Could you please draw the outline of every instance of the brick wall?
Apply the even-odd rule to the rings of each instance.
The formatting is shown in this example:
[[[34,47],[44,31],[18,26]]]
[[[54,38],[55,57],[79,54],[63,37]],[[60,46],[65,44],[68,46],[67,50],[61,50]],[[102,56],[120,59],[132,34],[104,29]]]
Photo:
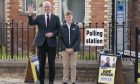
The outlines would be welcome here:
[[[105,8],[104,5],[106,4],[104,0],[92,0],[91,4],[90,2],[91,6],[91,18],[90,19],[93,25],[94,24],[97,22],[97,23],[101,23],[105,21],[104,15],[107,13],[104,12]]]
[[[129,0],[128,13],[128,24],[133,26],[133,28],[131,30],[132,31],[131,36],[131,44],[132,42],[131,46],[132,46],[131,50],[135,50],[135,36],[136,32],[135,31],[135,27],[140,27],[140,14],[139,16],[140,12],[140,8],[139,10],[140,6],[140,0],[136,0],[132,1],[134,0]],[[138,46],[140,52],[140,38],[139,40],[139,48]],[[130,42],[129,45],[130,47]],[[128,30],[130,31],[130,29]],[[129,34],[130,36],[130,33]],[[129,39],[130,41],[130,38]]]
[[[4,19],[5,14],[4,11],[5,13],[4,7],[5,9],[5,3],[4,5],[5,1],[4,0],[0,0],[0,47],[2,45],[5,39],[4,36],[4,32],[3,31],[5,30],[1,29],[4,25],[3,22],[4,24],[5,18]]]
[[[105,48],[109,49],[108,48],[108,38],[109,40],[108,31],[108,26],[107,24],[111,19],[110,20],[111,16],[111,0],[85,0],[85,22],[87,26],[89,22],[90,23],[92,24],[92,27],[95,27],[95,24],[96,22],[100,24],[101,25],[104,21],[105,25],[104,27],[105,31]],[[6,21],[11,21],[9,20],[14,19],[15,22],[22,22],[27,23],[27,16],[28,15],[24,14],[23,7],[24,7],[23,0],[6,0],[5,5],[6,3]],[[53,13],[55,13],[57,15],[61,14],[60,13],[60,1],[58,0],[48,0],[51,1],[53,8]],[[33,40],[32,37],[34,36],[30,35],[32,36],[29,38]],[[32,33],[30,30],[30,34]],[[39,1],[41,0],[36,0]],[[30,44],[32,43],[31,41]],[[25,26],[27,26],[26,24]],[[25,43],[27,43],[26,41]]]
[[[105,48],[108,49],[109,49],[109,37],[110,39],[109,32],[109,22],[111,22],[112,8],[111,9],[112,1],[110,0],[105,0],[105,6],[104,4],[105,11],[104,9],[105,14],[104,17],[105,21],[104,19],[105,28],[104,26],[105,32]]]
[[[25,78],[26,69],[27,65],[27,61],[8,60],[0,60],[0,76],[3,77],[14,77],[14,78],[18,77]],[[96,83],[97,81],[98,76],[98,72],[99,62],[97,61],[91,60],[93,61],[84,61],[80,60],[78,61],[77,62],[77,80],[80,81],[84,81],[82,82],[87,81],[92,81]],[[123,64],[123,72],[124,84],[134,84],[134,66],[132,62],[128,61],[124,61],[122,62]],[[63,74],[62,61],[60,60],[56,60],[56,74],[55,79],[57,79],[62,80]],[[48,64],[46,64],[46,79],[48,79],[48,73],[47,75],[48,69]]]
[[[91,14],[90,12],[91,17],[90,20],[93,26],[94,27],[95,27],[95,23],[99,23],[99,24],[102,29],[103,26],[105,30],[105,34],[104,43],[105,43],[104,48],[107,49],[109,48],[109,44],[108,46],[109,40],[109,35],[108,34],[109,30],[108,26],[109,27],[108,23],[109,23],[111,19],[110,20],[111,16],[111,8],[110,10],[111,6],[111,0],[92,0],[91,4],[90,2],[91,8]],[[104,23],[104,27],[103,24],[102,23]]]
[[[27,48],[28,45],[26,44],[29,42],[29,46],[31,47],[28,47],[32,49],[34,47],[32,46],[33,40],[35,35],[34,35],[35,33],[33,29],[34,26],[31,26],[31,29],[29,29],[29,34],[28,32],[28,28],[27,30],[28,26],[28,21],[27,14],[23,12],[23,0],[6,0],[5,5],[6,3],[5,12],[6,22],[9,23],[12,21],[10,20],[14,20],[15,25],[17,22],[18,24],[18,32],[19,32],[17,36],[17,29],[14,29],[14,36],[13,34],[9,33],[11,32],[11,29],[8,29],[7,37],[8,39],[7,38],[8,43],[8,47],[12,46],[11,45],[10,42],[11,44],[11,36],[13,35],[14,39],[12,40],[14,40],[14,44],[18,44],[19,49],[18,47],[19,53],[20,51],[22,46],[23,45],[23,50],[27,50],[28,46]],[[15,26],[14,24],[14,28],[17,28],[16,24]],[[16,47],[18,46],[14,46],[15,51],[16,49]],[[21,27],[22,28],[24,28],[26,29],[23,29],[23,32],[22,31]],[[23,33],[23,40],[22,39],[22,33]],[[29,41],[28,39],[28,33],[29,35]],[[16,39],[18,38],[18,43]],[[22,40],[23,42],[23,44],[22,44]],[[10,27],[9,25],[8,28]],[[23,22],[23,26],[22,24]],[[10,49],[9,47],[8,49]]]

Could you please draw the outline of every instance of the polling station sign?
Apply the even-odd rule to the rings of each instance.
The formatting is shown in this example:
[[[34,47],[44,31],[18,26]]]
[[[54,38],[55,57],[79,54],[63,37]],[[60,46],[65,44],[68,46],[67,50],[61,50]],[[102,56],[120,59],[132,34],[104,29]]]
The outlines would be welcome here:
[[[114,84],[115,75],[116,67],[116,63],[117,57],[113,56],[109,56],[101,55],[100,61],[99,74],[98,79],[98,83],[112,84]]]
[[[102,28],[86,28],[85,31],[85,46],[104,46],[104,29]]]

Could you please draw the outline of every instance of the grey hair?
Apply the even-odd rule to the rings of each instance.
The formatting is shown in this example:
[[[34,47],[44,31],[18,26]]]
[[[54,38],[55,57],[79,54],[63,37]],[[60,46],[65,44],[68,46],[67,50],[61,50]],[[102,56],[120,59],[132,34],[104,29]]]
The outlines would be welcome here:
[[[48,1],[44,1],[43,3],[43,7],[45,3],[46,5],[46,3],[49,4],[50,8],[51,7],[51,3]]]

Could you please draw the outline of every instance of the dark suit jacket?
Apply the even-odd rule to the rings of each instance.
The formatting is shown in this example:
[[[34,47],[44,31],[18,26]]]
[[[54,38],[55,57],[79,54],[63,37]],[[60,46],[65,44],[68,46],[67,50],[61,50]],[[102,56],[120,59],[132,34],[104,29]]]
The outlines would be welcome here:
[[[106,63],[101,67],[111,67],[110,64]]]
[[[41,15],[39,15],[34,19],[33,20],[33,16],[28,16],[30,26],[31,25],[38,25],[38,31],[34,40],[34,44],[37,46],[42,46],[44,43],[46,38],[48,45],[51,47],[56,47],[57,44],[56,37],[58,34],[58,32],[60,28],[60,23],[59,18],[55,15],[51,14],[51,17],[48,25],[46,28],[45,19],[45,14]],[[49,33],[47,32],[53,32],[53,37],[47,38],[47,40],[45,34],[45,33]]]
[[[78,51],[80,47],[80,32],[79,28],[76,24],[72,23],[70,29],[70,45],[69,42],[69,30],[66,23],[64,23],[61,28],[59,33],[60,37],[60,45],[63,51],[64,50],[67,48],[72,48],[75,50],[73,51]]]

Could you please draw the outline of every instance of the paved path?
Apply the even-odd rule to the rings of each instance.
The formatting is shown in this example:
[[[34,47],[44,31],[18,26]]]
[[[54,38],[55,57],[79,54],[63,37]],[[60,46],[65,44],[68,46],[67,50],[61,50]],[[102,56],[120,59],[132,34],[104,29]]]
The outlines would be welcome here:
[[[24,83],[24,79],[21,78],[8,78],[8,77],[0,77],[0,84],[35,84],[35,83]],[[97,84],[92,82],[79,82],[78,80],[77,84]],[[55,83],[54,84],[62,84],[62,80],[55,80]],[[46,81],[46,84],[48,84],[48,82]],[[69,84],[71,84],[70,82]],[[37,83],[36,84],[37,84]]]

